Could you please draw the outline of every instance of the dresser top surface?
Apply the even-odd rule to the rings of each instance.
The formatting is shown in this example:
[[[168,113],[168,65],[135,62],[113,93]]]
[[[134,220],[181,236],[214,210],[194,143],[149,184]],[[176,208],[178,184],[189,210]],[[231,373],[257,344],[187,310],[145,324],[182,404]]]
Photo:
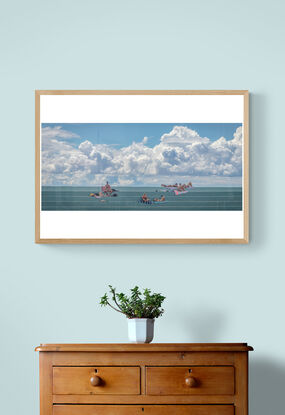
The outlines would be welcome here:
[[[251,351],[254,349],[246,343],[157,343],[145,344],[123,343],[110,343],[106,344],[102,343],[91,344],[93,343],[81,344],[47,344],[43,343],[34,350],[41,352],[244,352]]]

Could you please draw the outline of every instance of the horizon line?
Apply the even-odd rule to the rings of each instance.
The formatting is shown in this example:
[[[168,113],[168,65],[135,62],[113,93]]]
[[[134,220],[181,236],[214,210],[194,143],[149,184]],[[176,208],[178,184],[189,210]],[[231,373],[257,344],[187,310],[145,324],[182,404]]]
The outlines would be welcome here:
[[[98,184],[92,184],[88,185],[41,185],[41,187],[98,187],[105,186],[102,184],[98,185]],[[242,185],[201,185],[197,186],[193,186],[193,188],[208,187],[242,187]],[[163,186],[159,185],[156,186],[144,184],[145,185],[114,185],[112,186],[121,187],[153,187],[158,188],[156,187],[161,187]]]

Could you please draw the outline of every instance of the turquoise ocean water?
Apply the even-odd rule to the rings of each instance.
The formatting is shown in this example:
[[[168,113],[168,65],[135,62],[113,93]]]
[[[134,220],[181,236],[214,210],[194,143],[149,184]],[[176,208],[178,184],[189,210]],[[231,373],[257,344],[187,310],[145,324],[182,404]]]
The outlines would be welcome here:
[[[161,210],[168,211],[173,210],[210,211],[233,211],[242,210],[242,188],[238,187],[201,187],[193,188],[186,193],[176,196],[173,191],[165,191],[160,187],[116,187],[117,191],[117,197],[107,197],[99,199],[89,196],[90,193],[95,193],[100,191],[100,187],[51,186],[42,186],[42,211],[86,211],[109,210],[137,210],[150,211]],[[140,198],[144,191],[151,200],[165,195],[165,202],[152,204],[151,205],[139,203]]]

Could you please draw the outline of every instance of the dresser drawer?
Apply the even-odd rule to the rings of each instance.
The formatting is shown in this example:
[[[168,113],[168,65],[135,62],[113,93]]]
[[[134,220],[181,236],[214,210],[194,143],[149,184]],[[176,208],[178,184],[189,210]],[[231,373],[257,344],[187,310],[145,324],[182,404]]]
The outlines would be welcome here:
[[[146,390],[148,395],[234,395],[234,368],[230,366],[210,367],[204,367],[146,367]]]
[[[130,406],[126,405],[56,405],[53,409],[53,415],[234,415],[234,407],[231,405],[154,405],[140,406],[134,405]]]
[[[106,394],[115,395],[135,395],[140,394],[140,367],[53,367],[53,394],[56,395],[70,394],[83,395],[87,394],[90,395],[102,395]]]

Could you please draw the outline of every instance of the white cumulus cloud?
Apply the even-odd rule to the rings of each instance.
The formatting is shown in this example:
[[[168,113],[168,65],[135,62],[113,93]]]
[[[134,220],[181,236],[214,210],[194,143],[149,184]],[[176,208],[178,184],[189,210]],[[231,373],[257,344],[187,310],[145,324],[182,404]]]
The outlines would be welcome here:
[[[60,126],[57,126],[53,127],[43,127],[42,130],[42,138],[59,138],[66,139],[77,138],[81,138],[78,134],[62,129],[62,127]]]
[[[161,142],[167,144],[177,144],[175,145],[184,144],[200,143],[202,142],[207,143],[210,141],[208,138],[204,138],[200,137],[198,133],[195,131],[191,129],[184,126],[175,126],[170,133],[164,134],[161,138]]]
[[[42,137],[42,184],[84,185],[101,184],[106,180],[119,185],[145,184],[154,185],[169,181],[182,182],[195,178],[200,183],[239,183],[242,175],[242,127],[238,127],[231,140],[227,140],[223,137],[213,141],[206,137],[200,137],[197,132],[189,128],[181,126],[176,126],[168,133],[162,135],[159,144],[149,148],[147,136],[143,138],[141,142],[134,142],[128,146],[120,148],[104,144],[94,144],[87,140],[82,141],[77,147],[68,143],[68,138],[78,138],[58,127],[44,127]],[[58,138],[67,140],[67,141],[58,140]]]

